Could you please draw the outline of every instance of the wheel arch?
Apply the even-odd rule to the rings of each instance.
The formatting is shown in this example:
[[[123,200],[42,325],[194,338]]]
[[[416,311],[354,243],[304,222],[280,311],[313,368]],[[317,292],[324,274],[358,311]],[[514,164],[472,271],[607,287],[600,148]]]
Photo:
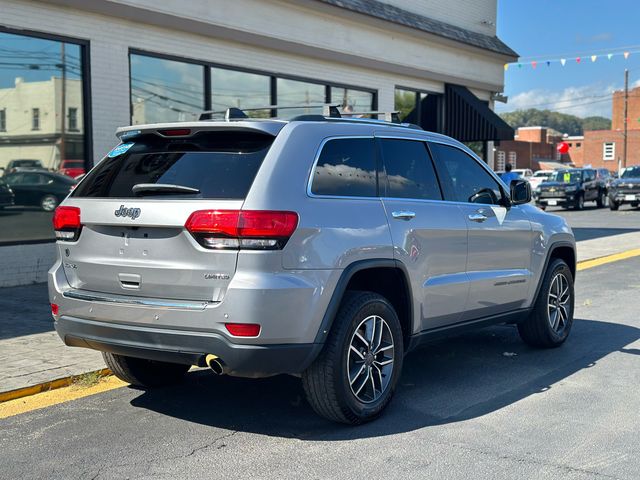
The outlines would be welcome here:
[[[403,263],[393,259],[368,259],[354,262],[345,268],[341,275],[333,292],[315,340],[316,343],[324,343],[331,329],[338,310],[346,292],[350,290],[362,290],[375,292],[387,298],[396,311],[402,327],[405,352],[408,347],[410,338],[412,334],[414,325],[413,308],[413,297],[408,273]],[[396,281],[402,282],[399,289]]]
[[[577,267],[577,259],[575,245],[568,241],[557,241],[552,244],[546,257],[538,285],[536,287],[535,295],[532,299],[537,299],[542,284],[542,280],[552,259],[559,258],[565,261],[569,267],[575,282],[575,278]]]

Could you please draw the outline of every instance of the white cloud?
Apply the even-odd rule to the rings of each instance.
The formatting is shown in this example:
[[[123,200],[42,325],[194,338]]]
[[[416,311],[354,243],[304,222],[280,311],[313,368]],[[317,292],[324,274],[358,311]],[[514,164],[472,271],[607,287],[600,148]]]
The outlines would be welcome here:
[[[598,84],[578,87],[569,87],[559,91],[554,91],[539,89],[535,89],[523,92],[510,96],[507,104],[496,104],[496,111],[501,112],[507,112],[515,110],[533,108],[542,110],[546,109],[574,115],[581,117],[596,116],[611,118],[613,85],[605,86]]]

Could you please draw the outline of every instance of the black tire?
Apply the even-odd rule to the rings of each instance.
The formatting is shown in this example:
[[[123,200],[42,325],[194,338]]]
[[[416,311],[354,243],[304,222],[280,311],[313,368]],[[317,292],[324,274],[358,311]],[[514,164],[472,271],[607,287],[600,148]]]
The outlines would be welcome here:
[[[404,351],[401,325],[393,306],[382,296],[377,293],[349,291],[345,295],[322,352],[314,362],[302,375],[302,380],[307,399],[316,413],[332,421],[355,425],[370,421],[378,417],[391,400],[402,369]],[[383,331],[388,333],[393,341],[393,347],[391,376],[379,397],[368,402],[362,401],[354,392],[349,381],[349,354],[351,343],[356,331],[363,321],[373,315],[378,316],[384,320],[388,329]],[[362,368],[366,368],[367,361],[363,359]],[[354,379],[364,378],[355,373]],[[375,398],[375,380],[372,393]],[[383,375],[379,375],[380,383],[383,379]],[[366,378],[361,384],[367,384]]]
[[[573,323],[574,305],[574,294],[573,277],[567,264],[561,259],[555,257],[550,263],[545,273],[541,287],[532,312],[525,320],[518,324],[518,330],[522,340],[530,346],[544,348],[552,348],[560,346],[568,337]],[[562,275],[567,281],[568,292],[570,296],[566,303],[566,311],[567,317],[562,329],[552,329],[548,304],[550,300],[549,294],[554,278],[558,275]]]
[[[611,209],[609,210],[616,211],[618,210],[620,205],[616,202],[615,201],[610,199],[609,203],[609,207]]]
[[[165,362],[155,361],[103,352],[103,358],[107,366],[117,378],[132,385],[143,388],[156,387],[178,383],[182,379],[189,369],[189,365],[178,364]]]
[[[601,208],[604,206],[605,200],[605,195],[603,191],[599,191],[596,201],[597,208]]]
[[[584,198],[583,194],[578,194],[575,200],[574,205],[575,210],[582,210],[584,207]]]

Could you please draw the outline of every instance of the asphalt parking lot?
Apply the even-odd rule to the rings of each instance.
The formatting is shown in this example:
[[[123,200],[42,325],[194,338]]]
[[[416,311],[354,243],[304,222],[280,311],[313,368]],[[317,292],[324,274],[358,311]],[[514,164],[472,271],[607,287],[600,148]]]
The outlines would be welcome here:
[[[305,401],[299,379],[285,376],[259,380],[216,377],[205,371],[190,373],[184,385],[147,392],[127,387],[0,420],[0,478],[202,478],[309,478],[586,479],[636,479],[640,477],[640,410],[640,319],[638,312],[640,257],[579,271],[576,290],[576,319],[570,340],[560,349],[541,351],[524,346],[513,327],[504,326],[482,330],[435,343],[409,355],[396,397],[382,419],[356,429],[330,423],[316,416]]]

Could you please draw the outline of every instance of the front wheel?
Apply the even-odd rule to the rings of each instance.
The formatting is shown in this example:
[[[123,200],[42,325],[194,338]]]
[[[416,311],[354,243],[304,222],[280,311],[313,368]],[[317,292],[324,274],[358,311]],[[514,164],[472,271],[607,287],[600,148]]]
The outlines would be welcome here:
[[[611,211],[615,211],[618,210],[620,205],[615,201],[610,199],[609,203],[609,207]]]
[[[602,208],[604,206],[605,202],[605,197],[604,192],[600,191],[599,190],[598,196],[596,200],[596,203],[598,208]]]
[[[332,421],[349,424],[360,424],[376,418],[390,402],[401,372],[404,352],[402,331],[398,317],[392,305],[381,295],[370,292],[356,292],[348,291],[343,301],[323,350],[315,361],[302,375],[303,384],[309,403],[318,414]]]
[[[178,382],[182,379],[189,369],[189,365],[178,364],[144,359],[103,352],[103,358],[106,364],[115,376],[121,380],[135,386],[145,388],[156,387],[173,384]]]
[[[575,205],[574,206],[576,210],[582,210],[584,207],[584,196],[581,194],[579,194],[576,199],[575,201]]]
[[[567,339],[573,323],[574,303],[574,295],[573,276],[569,267],[562,259],[557,258],[552,260],[545,273],[541,287],[533,310],[527,319],[518,324],[518,331],[523,341],[531,346],[547,348],[557,347]]]

